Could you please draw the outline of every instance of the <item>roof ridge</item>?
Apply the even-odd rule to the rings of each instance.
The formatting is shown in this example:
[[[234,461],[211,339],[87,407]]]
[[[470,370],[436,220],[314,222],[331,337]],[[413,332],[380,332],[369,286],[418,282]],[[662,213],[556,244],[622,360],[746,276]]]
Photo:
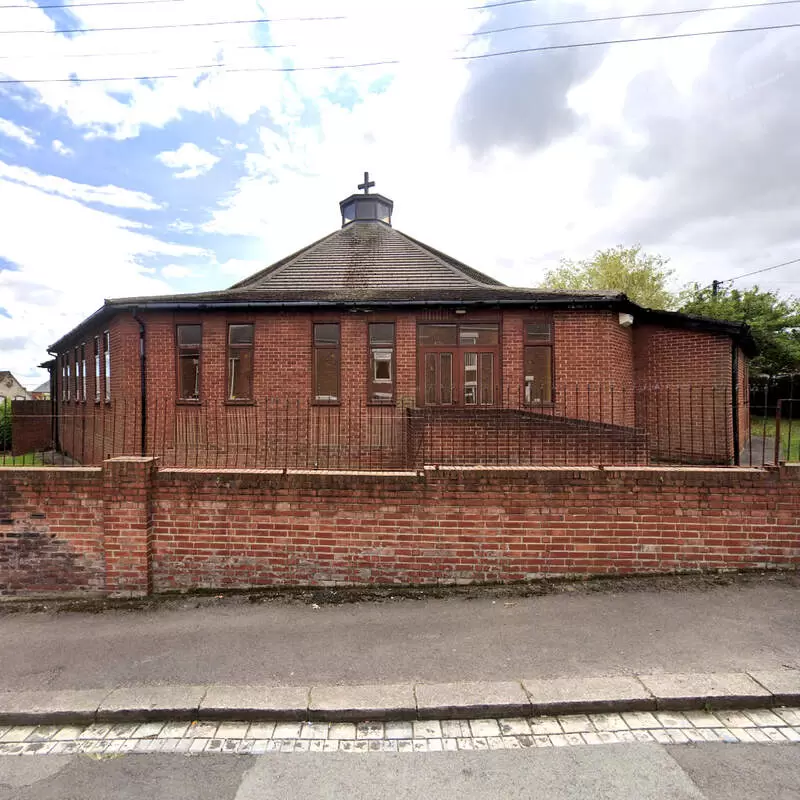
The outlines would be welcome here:
[[[343,229],[337,229],[315,241],[310,244],[303,247],[244,279],[221,291],[225,292],[241,288],[245,288],[253,282],[261,279],[278,271],[287,266],[301,256],[309,253],[329,239],[339,233]]]
[[[391,228],[397,233],[415,246],[431,255],[443,265],[452,271],[464,277],[471,282],[480,287],[491,286],[497,286],[506,288],[504,284],[491,277],[451,256],[447,255],[441,251],[395,228]],[[485,282],[479,280],[469,273],[473,273],[485,278]]]

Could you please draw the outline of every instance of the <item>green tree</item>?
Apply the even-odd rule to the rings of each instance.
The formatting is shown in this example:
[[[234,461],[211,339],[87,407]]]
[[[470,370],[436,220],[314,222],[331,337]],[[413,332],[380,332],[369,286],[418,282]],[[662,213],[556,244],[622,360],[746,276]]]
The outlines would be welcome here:
[[[12,421],[11,406],[11,401],[4,398],[0,398],[0,451],[11,450]]]
[[[749,324],[761,354],[751,362],[751,372],[773,375],[782,373],[800,371],[800,301],[792,297],[781,297],[778,292],[762,291],[756,286],[742,291],[732,288],[719,287],[716,296],[711,287],[701,287],[698,283],[685,287],[680,296],[681,303],[680,310],[684,313]]]
[[[644,307],[660,309],[674,309],[678,299],[668,287],[674,271],[667,268],[668,260],[659,255],[643,253],[641,246],[625,247],[621,246],[597,251],[591,259],[576,261],[562,259],[558,267],[545,273],[545,286],[552,289],[576,291],[606,290],[624,292],[631,300]]]

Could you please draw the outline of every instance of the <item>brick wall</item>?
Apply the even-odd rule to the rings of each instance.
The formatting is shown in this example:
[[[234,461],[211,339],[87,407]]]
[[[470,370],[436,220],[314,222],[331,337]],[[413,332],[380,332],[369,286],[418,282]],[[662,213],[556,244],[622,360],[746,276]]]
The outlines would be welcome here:
[[[69,592],[95,592],[105,590],[105,575],[103,540],[103,503],[102,470],[98,468],[0,468],[0,595]]]
[[[402,466],[404,432],[385,420],[381,410],[367,411],[368,333],[369,322],[392,321],[396,324],[395,408],[405,409],[418,403],[417,324],[426,322],[491,321],[500,323],[500,351],[496,386],[505,408],[522,407],[523,324],[538,313],[521,309],[475,311],[463,317],[444,309],[396,313],[319,311],[273,312],[141,312],[146,326],[147,375],[146,452],[159,454],[166,464],[208,466],[269,466],[271,453],[287,452],[280,466],[345,466],[344,455],[357,448],[352,462],[381,467]],[[728,463],[732,458],[732,423],[730,389],[730,341],[727,337],[655,326],[621,327],[616,311],[555,311],[554,316],[554,399],[547,412],[562,418],[646,430],[651,440],[650,456],[656,460],[697,463]],[[87,355],[87,400],[60,403],[58,439],[64,452],[85,464],[98,464],[110,456],[140,454],[141,398],[138,322],[128,313],[120,313],[104,326],[82,335]],[[341,323],[341,412],[312,405],[312,324],[327,321]],[[226,328],[237,321],[255,324],[254,400],[251,404],[226,403]],[[202,323],[201,403],[179,403],[176,396],[175,325]],[[95,403],[94,336],[102,336],[103,327],[111,332],[112,400]],[[384,453],[375,458],[376,429],[390,444]],[[466,424],[460,438],[466,442],[472,429]],[[571,443],[562,441],[559,452],[570,451]],[[549,432],[573,430],[564,425]]]
[[[778,472],[633,468],[620,470],[441,471],[417,477],[226,474],[169,470],[158,473],[153,502],[153,585],[159,591],[181,588],[391,583],[420,584],[524,580],[548,575],[649,573],[740,568],[797,568],[800,560],[800,470],[791,467]]]
[[[26,400],[24,401],[11,401],[12,419],[12,455],[17,456],[37,451],[48,450],[53,447],[52,422],[52,406],[50,400]]]
[[[645,433],[632,427],[559,416],[555,409],[478,409],[474,410],[425,408],[409,410],[409,464],[419,467],[426,465],[512,465],[529,464],[554,465],[639,465],[648,463],[649,455]]]
[[[699,332],[645,325],[637,328],[634,351],[635,378],[637,390],[637,424],[647,431],[653,460],[680,463],[729,463],[733,461],[732,399],[731,391],[732,363],[731,341],[725,337]]]
[[[133,596],[176,589],[306,585],[435,584],[526,580],[544,576],[655,573],[703,570],[800,567],[800,467],[761,470],[637,467],[624,468],[454,469],[401,474],[238,471],[155,469],[153,459],[123,458],[106,462],[103,468],[0,468],[0,593],[7,595],[84,591]]]

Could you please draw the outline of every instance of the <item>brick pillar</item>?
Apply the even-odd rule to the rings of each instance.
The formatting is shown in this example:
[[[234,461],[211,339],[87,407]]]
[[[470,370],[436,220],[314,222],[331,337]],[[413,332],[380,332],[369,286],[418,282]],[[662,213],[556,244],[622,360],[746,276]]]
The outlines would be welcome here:
[[[106,591],[113,596],[144,596],[151,592],[152,516],[151,493],[156,459],[149,457],[117,457],[105,461],[103,468],[104,492],[104,541],[106,574],[105,583]]]

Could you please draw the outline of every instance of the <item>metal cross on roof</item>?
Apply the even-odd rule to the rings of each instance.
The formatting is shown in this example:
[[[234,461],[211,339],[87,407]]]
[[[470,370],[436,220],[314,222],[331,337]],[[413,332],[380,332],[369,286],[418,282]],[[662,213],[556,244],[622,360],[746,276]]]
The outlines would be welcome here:
[[[358,185],[358,190],[363,190],[364,194],[369,194],[369,189],[375,186],[375,181],[369,181],[369,173],[364,171],[364,183]]]

